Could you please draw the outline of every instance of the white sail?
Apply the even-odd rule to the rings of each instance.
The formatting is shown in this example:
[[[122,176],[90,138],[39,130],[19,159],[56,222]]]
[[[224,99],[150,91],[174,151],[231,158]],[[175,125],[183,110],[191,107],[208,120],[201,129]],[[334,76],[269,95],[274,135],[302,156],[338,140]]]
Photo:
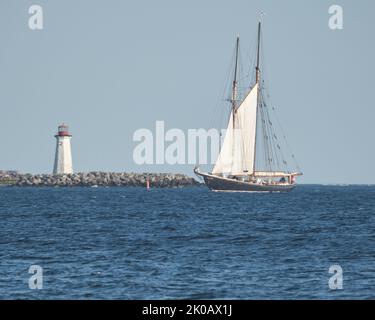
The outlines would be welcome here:
[[[233,129],[233,110],[231,113],[223,144],[219,156],[212,173],[215,174],[230,174],[235,175],[252,174],[253,172],[255,146],[256,132],[257,103],[258,95],[258,84],[256,84],[235,111],[235,124]]]
[[[233,159],[233,110],[230,115],[229,122],[227,128],[222,146],[217,160],[212,173],[215,174],[227,174],[231,173],[232,169]]]

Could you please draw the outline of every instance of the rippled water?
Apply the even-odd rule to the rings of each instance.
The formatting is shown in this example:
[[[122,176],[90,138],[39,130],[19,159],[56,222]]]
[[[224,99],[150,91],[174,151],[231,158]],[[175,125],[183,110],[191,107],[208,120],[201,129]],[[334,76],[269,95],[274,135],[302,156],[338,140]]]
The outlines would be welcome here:
[[[357,186],[340,187],[332,186],[300,186],[290,194],[213,193],[203,187],[178,189],[104,188],[0,188],[0,299],[157,299],[172,298],[211,299],[256,299],[320,299],[375,298],[375,187]],[[328,288],[329,266],[339,264],[343,270],[343,290],[332,291]],[[40,265],[43,269],[43,290],[31,290],[28,285],[30,265]]]

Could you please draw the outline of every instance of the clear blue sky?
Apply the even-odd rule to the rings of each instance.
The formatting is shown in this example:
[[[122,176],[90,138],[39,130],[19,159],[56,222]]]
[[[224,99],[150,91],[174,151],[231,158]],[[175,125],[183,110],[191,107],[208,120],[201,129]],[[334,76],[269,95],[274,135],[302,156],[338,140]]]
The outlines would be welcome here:
[[[234,39],[237,34],[243,39],[245,48],[253,43],[259,11],[266,12],[263,30],[267,71],[272,99],[278,106],[280,116],[290,143],[305,174],[300,181],[306,183],[375,183],[374,121],[375,117],[374,99],[375,53],[374,35],[375,25],[375,2],[371,0],[352,1],[280,0],[189,1],[167,0],[150,1],[80,0],[51,1],[43,0],[0,0],[0,169],[15,169],[25,172],[52,172],[55,142],[54,136],[58,123],[67,122],[72,130],[73,159],[75,171],[101,170],[106,171],[166,171],[191,173],[192,166],[138,166],[133,163],[132,154],[135,144],[132,140],[133,132],[139,128],[153,128],[156,120],[165,120],[167,128],[208,128],[217,99],[221,92],[233,50]],[[31,31],[28,27],[28,7],[33,4],[40,4],[44,10],[44,31]],[[333,4],[340,4],[344,10],[344,30],[333,31],[328,28],[328,7]]]

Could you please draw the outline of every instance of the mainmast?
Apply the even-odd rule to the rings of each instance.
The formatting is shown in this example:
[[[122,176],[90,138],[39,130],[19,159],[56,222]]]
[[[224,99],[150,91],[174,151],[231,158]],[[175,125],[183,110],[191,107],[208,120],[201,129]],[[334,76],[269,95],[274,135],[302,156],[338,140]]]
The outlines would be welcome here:
[[[255,176],[256,153],[257,130],[257,121],[258,123],[257,116],[260,98],[260,53],[261,33],[261,21],[259,21],[258,28],[258,36],[257,55],[256,75],[256,85],[258,85],[257,101],[256,116],[256,120],[255,139],[254,150],[253,169],[253,175]]]
[[[235,119],[237,99],[237,74],[238,64],[239,44],[239,38],[237,35],[236,46],[236,52],[235,63],[234,78],[232,86],[232,97],[231,101],[232,105],[232,122],[233,126],[232,127],[233,131],[233,135],[234,135],[235,129]],[[233,142],[232,147],[232,166],[235,152],[235,145]]]
[[[260,76],[260,49],[261,31],[261,21],[259,21],[258,28],[258,37],[257,54],[257,58],[256,75],[256,84],[257,82],[259,86]]]

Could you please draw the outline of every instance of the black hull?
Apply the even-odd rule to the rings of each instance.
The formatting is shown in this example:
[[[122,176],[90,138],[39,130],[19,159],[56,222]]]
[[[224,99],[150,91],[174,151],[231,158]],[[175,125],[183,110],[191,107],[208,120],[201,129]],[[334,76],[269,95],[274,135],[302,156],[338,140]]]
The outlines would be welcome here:
[[[247,182],[215,176],[198,172],[194,172],[198,175],[204,178],[205,183],[209,189],[213,191],[240,192],[290,192],[295,188],[295,184],[274,184],[270,185]]]

